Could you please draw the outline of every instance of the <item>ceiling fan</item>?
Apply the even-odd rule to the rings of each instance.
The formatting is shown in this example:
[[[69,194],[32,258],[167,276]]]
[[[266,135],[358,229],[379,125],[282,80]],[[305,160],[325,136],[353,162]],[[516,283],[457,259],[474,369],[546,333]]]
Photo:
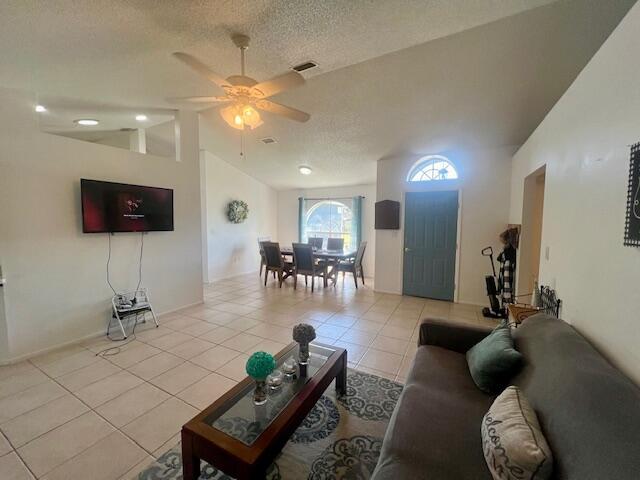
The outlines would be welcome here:
[[[257,110],[273,113],[298,122],[307,122],[311,116],[307,113],[267,99],[276,94],[304,84],[306,80],[298,73],[293,71],[259,83],[254,79],[245,75],[245,52],[249,45],[249,36],[237,34],[232,36],[233,43],[240,49],[241,61],[241,74],[231,76],[225,79],[215,73],[208,67],[191,55],[181,52],[172,53],[176,58],[221,88],[225,94],[220,96],[205,96],[174,98],[169,100],[196,103],[213,103],[224,107],[220,111],[222,117],[228,125],[236,129],[243,130],[247,127],[253,129],[260,126],[263,122]]]

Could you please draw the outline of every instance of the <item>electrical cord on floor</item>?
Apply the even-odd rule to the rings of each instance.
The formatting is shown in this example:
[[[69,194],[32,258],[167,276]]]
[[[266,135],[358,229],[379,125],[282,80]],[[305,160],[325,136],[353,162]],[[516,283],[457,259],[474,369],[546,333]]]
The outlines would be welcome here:
[[[113,339],[107,333],[107,338],[113,342],[125,342],[117,346],[107,348],[96,353],[96,356],[106,357],[107,356],[113,356],[119,354],[125,346],[132,342],[136,339],[135,331],[138,324],[139,313],[135,314],[135,323],[134,323],[131,335],[127,338]],[[141,237],[139,261],[139,278],[134,295],[134,302],[135,300],[135,295],[140,288],[142,280],[142,265],[144,245],[144,232],[141,232]],[[111,258],[111,233],[108,233],[108,256],[106,268],[106,277],[108,285],[113,291],[114,295],[118,295],[110,281],[109,267]],[[143,318],[146,312],[142,314]],[[128,317],[131,319],[133,315]]]
[[[138,323],[138,319],[140,314],[135,314],[135,322],[132,331],[131,335],[127,338],[114,339],[107,335],[107,338],[113,342],[125,342],[117,346],[109,347],[98,352],[94,355],[104,357],[113,356],[121,353],[123,347],[136,340],[135,331]],[[128,318],[132,318],[132,316]],[[143,316],[144,319],[144,313]]]

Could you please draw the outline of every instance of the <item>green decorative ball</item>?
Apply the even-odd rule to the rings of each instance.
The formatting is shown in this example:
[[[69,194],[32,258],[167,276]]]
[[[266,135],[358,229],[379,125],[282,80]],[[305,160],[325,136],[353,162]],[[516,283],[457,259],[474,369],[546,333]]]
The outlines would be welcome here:
[[[276,362],[274,358],[271,354],[260,351],[251,355],[246,364],[246,372],[248,375],[256,380],[264,380],[276,367]]]

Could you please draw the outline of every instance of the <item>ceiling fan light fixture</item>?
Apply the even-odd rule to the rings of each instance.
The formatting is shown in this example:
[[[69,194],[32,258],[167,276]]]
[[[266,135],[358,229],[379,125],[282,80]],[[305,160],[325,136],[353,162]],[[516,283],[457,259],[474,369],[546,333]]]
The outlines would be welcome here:
[[[206,78],[224,91],[224,95],[214,96],[186,97],[173,99],[179,101],[187,101],[195,103],[206,103],[231,104],[220,111],[221,116],[228,125],[239,130],[244,130],[247,126],[251,129],[255,129],[263,123],[258,110],[267,112],[299,122],[309,121],[310,115],[296,109],[267,100],[272,96],[284,91],[300,86],[305,83],[304,77],[294,70],[274,77],[268,80],[259,82],[245,74],[245,52],[249,45],[249,36],[237,34],[232,36],[233,43],[240,49],[241,74],[229,76],[226,80],[211,70],[208,66],[189,54],[182,52],[174,52],[173,56],[193,70]]]
[[[242,117],[240,113],[235,106],[230,106],[220,110],[220,114],[224,121],[230,126],[236,129],[240,130],[244,130],[244,123]]]
[[[242,112],[243,123],[250,128],[254,129],[263,124],[263,122],[257,110],[252,107],[247,105],[248,106],[243,107]]]
[[[263,122],[258,111],[249,105],[237,105],[224,108],[220,112],[221,116],[228,125],[236,129],[243,130],[247,127],[254,129],[263,124]]]

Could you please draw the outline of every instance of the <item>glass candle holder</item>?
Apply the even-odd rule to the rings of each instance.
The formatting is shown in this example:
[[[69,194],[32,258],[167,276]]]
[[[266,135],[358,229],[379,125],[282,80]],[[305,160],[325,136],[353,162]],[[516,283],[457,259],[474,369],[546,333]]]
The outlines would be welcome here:
[[[296,360],[292,357],[291,357],[284,361],[284,362],[282,366],[282,369],[285,375],[290,376],[294,375],[296,372],[297,368],[297,364]]]
[[[267,378],[267,383],[268,387],[272,390],[277,390],[281,387],[283,382],[284,376],[283,372],[279,370],[274,370]]]

